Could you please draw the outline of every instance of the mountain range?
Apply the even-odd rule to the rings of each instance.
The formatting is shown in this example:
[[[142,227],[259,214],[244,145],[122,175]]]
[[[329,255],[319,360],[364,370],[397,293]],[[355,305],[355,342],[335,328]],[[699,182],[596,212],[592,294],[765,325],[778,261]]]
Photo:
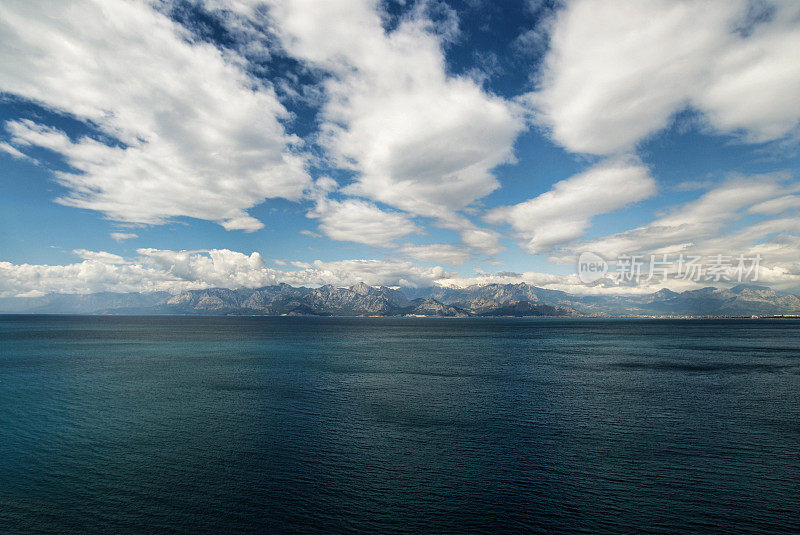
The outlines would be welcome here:
[[[40,297],[20,297],[0,298],[0,313],[121,314],[284,315],[347,316],[436,316],[457,317],[480,316],[712,316],[800,315],[800,297],[761,286],[741,285],[728,289],[710,287],[678,293],[665,289],[650,294],[581,296],[560,291],[543,289],[525,283],[476,285],[464,288],[435,287],[398,289],[383,286],[375,287],[359,283],[350,287],[323,286],[318,288],[296,287],[284,284],[253,289],[230,289],[216,288],[181,292],[65,294],[50,294]]]

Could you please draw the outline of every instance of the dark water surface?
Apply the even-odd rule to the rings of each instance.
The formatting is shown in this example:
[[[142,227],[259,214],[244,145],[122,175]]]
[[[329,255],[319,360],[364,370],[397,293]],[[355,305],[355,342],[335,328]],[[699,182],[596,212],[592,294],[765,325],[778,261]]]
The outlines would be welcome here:
[[[596,320],[100,317],[0,316],[0,533],[54,532],[103,533],[376,532],[703,532],[800,533],[800,322],[784,320]]]

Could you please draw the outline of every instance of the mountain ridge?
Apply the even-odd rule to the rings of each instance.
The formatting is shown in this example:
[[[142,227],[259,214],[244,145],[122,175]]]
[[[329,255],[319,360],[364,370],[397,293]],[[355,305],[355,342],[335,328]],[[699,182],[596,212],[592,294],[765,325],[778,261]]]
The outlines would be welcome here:
[[[544,289],[524,283],[475,285],[463,288],[440,287],[399,289],[383,286],[369,286],[362,282],[349,287],[323,286],[317,288],[299,287],[282,284],[252,289],[236,289],[214,288],[186,291],[175,294],[164,292],[140,293],[49,294],[41,297],[0,298],[0,313],[125,314],[166,314],[367,316],[443,316],[448,317],[491,316],[548,316],[569,317],[592,316],[715,316],[800,315],[800,297],[756,285],[741,285],[728,289],[709,287],[677,293],[666,288],[650,294],[626,295],[580,296],[557,290]]]

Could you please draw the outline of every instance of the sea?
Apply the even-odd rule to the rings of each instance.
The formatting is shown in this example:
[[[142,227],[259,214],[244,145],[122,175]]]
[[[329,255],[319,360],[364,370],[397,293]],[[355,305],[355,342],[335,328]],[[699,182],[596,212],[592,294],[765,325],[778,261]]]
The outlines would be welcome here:
[[[0,316],[0,533],[800,533],[800,322],[791,320],[511,319],[220,317]]]

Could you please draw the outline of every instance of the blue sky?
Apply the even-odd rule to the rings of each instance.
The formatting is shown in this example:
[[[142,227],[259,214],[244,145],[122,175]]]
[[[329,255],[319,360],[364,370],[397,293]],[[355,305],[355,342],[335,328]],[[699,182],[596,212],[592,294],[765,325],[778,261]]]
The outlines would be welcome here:
[[[797,179],[800,108],[800,9],[795,2],[582,1],[560,2],[246,0],[11,2],[0,5],[0,293],[5,296],[65,292],[178,290],[213,286],[254,287],[275,283],[425,285],[522,281],[581,294],[702,287],[706,281],[675,280],[621,287],[609,278],[586,286],[575,275],[576,258],[584,251],[596,252],[614,265],[619,256],[658,254],[762,258],[759,282],[794,291],[800,288],[800,183]]]

